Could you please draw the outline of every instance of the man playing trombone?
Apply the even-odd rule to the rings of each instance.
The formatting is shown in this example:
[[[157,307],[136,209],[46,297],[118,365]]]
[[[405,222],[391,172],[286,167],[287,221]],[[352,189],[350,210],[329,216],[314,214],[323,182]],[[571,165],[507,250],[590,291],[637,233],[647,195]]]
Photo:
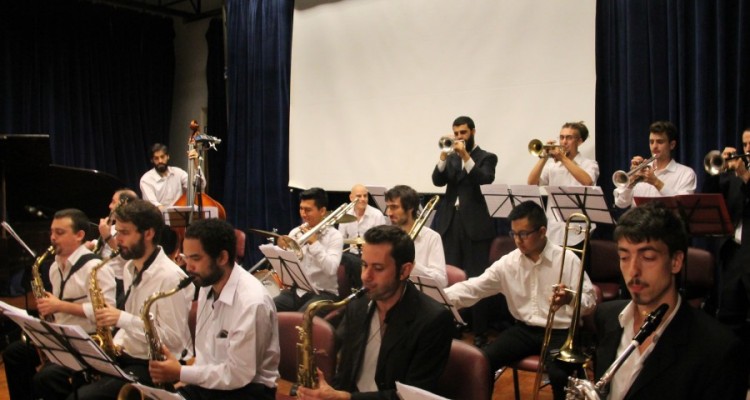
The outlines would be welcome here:
[[[574,311],[569,305],[574,297],[567,288],[576,286],[582,272],[584,276],[580,306],[582,315],[590,314],[594,310],[596,303],[593,287],[587,275],[581,271],[581,260],[571,251],[554,244],[546,238],[547,221],[543,208],[531,201],[526,201],[515,207],[508,216],[511,223],[510,234],[518,248],[494,263],[480,276],[453,285],[445,289],[446,296],[458,308],[470,306],[481,299],[500,293],[506,296],[508,307],[517,323],[499,334],[495,341],[483,348],[489,359],[493,371],[531,355],[539,354],[543,346],[546,326],[551,303],[560,308],[555,313],[549,345],[550,349],[560,348],[567,336],[570,325],[579,321],[571,321]],[[556,400],[565,398],[564,390],[567,380],[568,372],[558,364],[550,362],[547,367]],[[561,267],[563,269],[562,280],[559,280]],[[567,252],[562,266],[563,251]]]
[[[419,210],[419,196],[413,188],[405,185],[397,185],[387,191],[385,195],[386,207],[386,213],[392,223],[414,238],[415,254],[415,261],[412,275],[417,275],[430,277],[443,287],[447,287],[447,278],[443,245],[439,234],[425,225],[416,232],[412,233]]]
[[[599,176],[599,167],[596,161],[584,157],[577,149],[587,140],[589,133],[587,128],[583,122],[567,122],[562,126],[559,136],[559,145],[555,145],[552,140],[539,151],[539,160],[532,169],[529,174],[527,181],[528,185],[553,186],[594,186]],[[565,223],[557,210],[557,215],[552,213],[552,208],[548,207],[549,230],[547,237],[554,243],[561,245],[565,234],[564,229]],[[570,231],[568,244],[579,244],[585,239],[583,234],[574,235]]]
[[[696,188],[696,174],[691,168],[676,162],[672,157],[672,152],[677,144],[677,133],[676,128],[670,121],[656,121],[650,125],[649,145],[651,154],[654,156],[650,166],[646,167],[639,167],[644,161],[644,157],[636,156],[631,161],[631,170],[636,172],[628,175],[628,182],[623,184],[615,183],[614,196],[616,206],[620,208],[627,208],[634,204],[633,197],[660,197],[694,193]]]
[[[337,273],[342,256],[343,248],[343,241],[341,233],[333,227],[317,227],[326,216],[328,201],[327,193],[323,189],[315,187],[299,193],[300,202],[299,211],[303,224],[295,228],[289,233],[289,237],[296,240],[304,234],[312,230],[317,229],[301,247],[302,254],[301,267],[306,270],[313,286],[319,291],[318,295],[299,288],[291,288],[282,290],[280,294],[273,299],[278,311],[299,311],[304,312],[309,303],[320,300],[336,300],[338,296],[338,288]]]

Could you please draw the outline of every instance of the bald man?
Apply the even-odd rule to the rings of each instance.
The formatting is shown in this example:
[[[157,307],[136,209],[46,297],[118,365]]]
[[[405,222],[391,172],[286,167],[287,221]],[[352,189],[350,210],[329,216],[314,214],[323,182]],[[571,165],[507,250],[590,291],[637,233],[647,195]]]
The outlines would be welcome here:
[[[363,237],[365,232],[372,227],[380,225],[385,225],[389,224],[388,220],[384,214],[378,209],[369,205],[369,193],[365,186],[361,184],[356,184],[352,187],[349,198],[351,202],[357,200],[357,205],[348,213],[355,216],[357,220],[349,223],[343,223],[339,225],[339,230],[345,240],[350,238]],[[352,246],[350,252],[354,254],[359,254],[359,250],[356,246]]]

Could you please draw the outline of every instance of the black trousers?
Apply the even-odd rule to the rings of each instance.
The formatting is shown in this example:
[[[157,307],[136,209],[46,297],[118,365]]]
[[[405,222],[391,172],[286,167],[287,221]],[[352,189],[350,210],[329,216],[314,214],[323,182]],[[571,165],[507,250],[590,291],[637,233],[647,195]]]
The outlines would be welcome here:
[[[545,328],[528,326],[521,323],[517,323],[499,334],[497,338],[483,349],[490,361],[492,372],[509,364],[520,360],[528,356],[540,354],[544,338]],[[555,399],[560,400],[566,399],[564,389],[567,384],[567,377],[577,370],[579,377],[584,376],[581,367],[553,361],[548,361],[546,366]],[[552,330],[549,348],[550,350],[559,349],[565,341],[568,333],[567,329]]]
[[[8,345],[2,355],[5,366],[5,372],[7,380],[8,389],[11,400],[31,400],[37,397],[33,389],[32,379],[36,373],[36,367],[40,364],[40,360],[37,351],[32,345],[28,345],[20,340],[18,340]]]
[[[287,311],[297,311],[304,312],[310,303],[320,300],[337,300],[337,296],[327,292],[321,292],[317,295],[311,292],[307,292],[301,297],[297,295],[295,289],[286,289],[281,291],[279,295],[274,298],[275,305],[278,312]],[[316,315],[323,318],[328,312],[327,310],[323,310]]]
[[[193,385],[188,385],[179,389],[180,394],[187,400],[275,400],[276,388],[270,388],[264,385],[256,383],[250,383],[244,387],[232,390],[226,390],[208,389]]]

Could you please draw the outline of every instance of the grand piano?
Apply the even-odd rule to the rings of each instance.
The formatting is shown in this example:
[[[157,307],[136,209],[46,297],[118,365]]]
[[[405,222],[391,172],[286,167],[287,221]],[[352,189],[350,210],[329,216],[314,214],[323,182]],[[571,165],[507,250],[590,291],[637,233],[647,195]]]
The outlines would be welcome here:
[[[95,170],[69,167],[51,164],[51,156],[49,136],[41,134],[0,134],[0,218],[9,224],[31,249],[40,255],[49,245],[49,228],[55,211],[66,208],[79,208],[97,225],[99,219],[109,214],[108,205],[114,192],[125,185],[122,181],[110,174]],[[0,297],[22,296],[24,288],[28,288],[30,268],[35,259],[11,236],[0,227]],[[99,234],[96,226],[92,224],[86,239],[94,238]]]

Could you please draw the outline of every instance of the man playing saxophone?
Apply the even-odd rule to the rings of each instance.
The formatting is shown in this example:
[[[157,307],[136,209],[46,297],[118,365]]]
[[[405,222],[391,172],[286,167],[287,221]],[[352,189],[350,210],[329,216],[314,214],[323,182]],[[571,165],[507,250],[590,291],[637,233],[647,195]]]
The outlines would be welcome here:
[[[391,224],[397,226],[413,237],[415,249],[415,261],[412,275],[426,276],[432,278],[443,287],[447,287],[447,279],[445,257],[442,240],[438,233],[426,226],[422,226],[415,238],[411,233],[419,212],[419,196],[413,188],[405,185],[397,185],[387,191],[385,195],[386,207],[386,214],[390,218]]]
[[[140,310],[145,301],[155,292],[173,290],[186,275],[163,251],[156,243],[164,226],[163,218],[157,207],[144,200],[135,200],[115,210],[116,240],[121,256],[128,261],[123,272],[123,280],[125,287],[124,310],[116,309],[111,303],[95,311],[97,326],[119,328],[114,338],[115,345],[121,347],[122,353],[115,359],[120,367],[137,378],[139,382],[148,385],[152,384],[148,369],[149,346],[144,331],[144,323],[140,316]],[[189,352],[192,347],[189,329],[186,323],[195,287],[189,286],[178,294],[159,300],[151,309],[156,321],[156,328],[162,341],[171,353],[183,355],[183,351]],[[77,398],[82,400],[116,398],[120,389],[126,382],[111,376],[104,376],[77,389]],[[72,388],[64,382],[40,382],[48,394],[45,399],[56,399],[73,398]]]
[[[440,377],[447,362],[453,334],[453,317],[446,308],[418,290],[408,279],[414,264],[414,245],[409,236],[398,227],[385,225],[372,228],[365,233],[362,254],[362,280],[368,296],[350,301],[336,335],[342,345],[333,386],[327,383],[322,373],[318,373],[319,385],[317,389],[298,387],[298,399],[397,399],[395,385],[397,381],[431,391]]]
[[[225,221],[210,219],[195,222],[187,229],[183,246],[187,271],[200,287],[195,337],[196,349],[195,363],[190,366],[182,366],[173,354],[165,349],[166,361],[150,361],[150,373],[154,382],[168,383],[181,381],[187,385],[178,390],[187,399],[274,399],[280,356],[276,310],[272,299],[259,281],[234,262],[236,247],[234,228]]]
[[[80,326],[89,333],[94,333],[96,329],[94,313],[88,294],[88,277],[90,272],[100,261],[84,245],[86,230],[90,222],[82,211],[75,209],[64,209],[55,214],[51,225],[50,240],[55,252],[55,260],[49,270],[49,276],[53,291],[47,292],[45,298],[37,299],[37,307],[41,316],[54,315],[56,323]],[[67,368],[54,364],[46,364],[37,374],[35,368],[40,362],[37,351],[31,346],[18,341],[11,344],[3,353],[3,357],[10,396],[14,400],[19,400],[43,397],[38,385],[32,383],[32,376],[34,383],[58,378],[68,381],[72,373]],[[115,291],[114,275],[110,269],[99,275],[102,292],[108,301],[114,301]]]

